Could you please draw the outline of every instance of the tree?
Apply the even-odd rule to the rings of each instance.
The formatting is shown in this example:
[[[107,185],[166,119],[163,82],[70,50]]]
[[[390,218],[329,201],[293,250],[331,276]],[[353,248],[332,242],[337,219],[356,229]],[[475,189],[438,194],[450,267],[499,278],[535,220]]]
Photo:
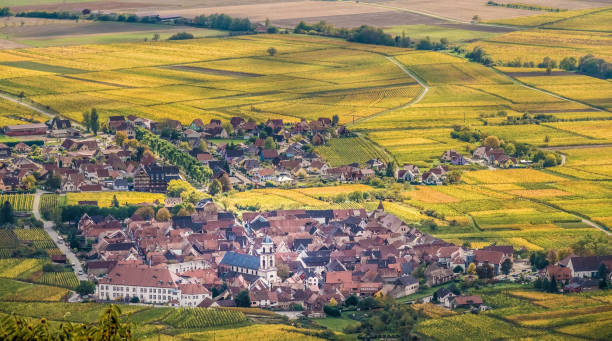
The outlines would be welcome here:
[[[357,306],[359,303],[359,299],[356,295],[352,294],[345,300],[344,305],[347,306]]]
[[[272,137],[270,136],[268,136],[264,141],[264,149],[276,149],[277,147],[276,143]]]
[[[158,210],[156,214],[156,220],[162,222],[170,221],[171,215],[168,209],[164,207]]]
[[[22,182],[23,188],[27,191],[33,190],[36,186],[36,178],[31,174],[24,177],[23,176]]]
[[[116,195],[113,195],[113,197],[111,205],[113,207],[118,207],[120,206],[117,198]]]
[[[453,273],[462,273],[464,271],[463,267],[462,267],[459,265],[457,265],[457,267],[456,265],[454,269],[453,267]]]
[[[14,211],[10,202],[9,201],[5,201],[2,206],[2,207],[0,211],[0,224],[11,224],[15,222],[15,220]]]
[[[250,307],[251,305],[251,301],[250,299],[248,290],[244,290],[239,292],[236,296],[234,300],[237,307]]]
[[[349,200],[355,202],[362,202],[363,200],[363,195],[362,193],[358,191],[354,191],[349,194],[348,197]]]
[[[128,136],[126,132],[124,131],[117,131],[115,135],[115,141],[119,146],[123,146],[124,142],[128,139]]]
[[[553,249],[550,249],[547,254],[546,258],[549,263],[554,265],[555,264],[559,261],[559,256],[557,250]]]
[[[82,113],[82,124],[87,130],[88,133],[91,129],[91,117],[90,112],[86,111]]]
[[[559,65],[560,68],[568,71],[572,71],[576,69],[577,60],[573,57],[566,57],[562,59]]]
[[[389,161],[386,168],[385,176],[390,177],[394,177],[395,175],[395,165],[393,161]]]
[[[75,290],[78,294],[82,296],[89,295],[93,294],[95,291],[95,285],[93,282],[87,281],[80,281],[80,282],[76,289]]]
[[[216,195],[222,191],[222,186],[218,179],[216,179],[212,181],[208,188],[208,190],[209,194],[214,195],[212,196]]]
[[[513,266],[512,261],[511,263],[510,259],[505,259],[501,266],[501,270],[503,274],[508,275],[510,272]]]
[[[221,182],[223,192],[233,191],[233,187],[231,181],[227,173],[225,173],[219,178],[220,184]]]
[[[340,317],[341,315],[340,311],[338,308],[338,307],[330,305],[325,305],[323,310],[324,312],[327,316],[336,317]]]
[[[476,274],[476,268],[477,268],[475,263],[470,263],[468,266],[467,271],[465,271],[469,274],[474,275]]]
[[[557,165],[557,159],[556,155],[552,153],[547,153],[549,154],[546,154],[543,165],[545,167],[552,167]]]
[[[478,22],[480,21],[480,17],[478,15],[474,15],[472,18],[473,23],[474,22]]]
[[[139,303],[140,301],[139,297],[138,296],[134,296],[130,299],[130,303]]]
[[[488,279],[493,278],[494,274],[493,269],[493,267],[487,264],[482,264],[484,265],[478,266],[476,268],[476,272],[480,280],[481,279]]]
[[[606,280],[604,279],[606,279],[609,272],[608,268],[607,267],[604,263],[601,263],[598,268],[597,275],[598,278]]]
[[[272,47],[271,47],[267,49],[267,53],[271,56],[274,56],[277,52],[276,48]]]
[[[155,213],[152,207],[147,206],[145,207],[141,207],[136,210],[134,214],[139,216],[145,220],[149,220],[153,218],[155,214]]]
[[[486,137],[483,142],[483,145],[492,148],[498,148],[500,147],[501,143],[498,137],[496,136],[491,135]]]
[[[558,288],[556,280],[554,276],[552,276],[552,277],[549,283],[548,282],[548,286],[546,290],[546,291],[550,293],[556,293],[558,292]]]
[[[450,184],[455,184],[460,182],[461,180],[462,172],[459,170],[453,170],[447,173],[446,181]]]
[[[180,40],[193,39],[194,37],[194,35],[190,33],[186,32],[181,32],[177,33],[168,38],[168,40]]]
[[[278,263],[277,266],[277,274],[283,281],[287,279],[290,275],[290,269],[288,265],[284,263]]]
[[[174,180],[172,180],[168,183],[167,190],[167,194],[171,197],[181,197],[182,192],[188,192],[194,190],[195,190],[188,182],[178,179]]]
[[[90,125],[91,131],[95,134],[93,135],[97,135],[98,130],[99,132],[100,124],[98,114],[96,109],[94,107],[91,111],[90,118]]]
[[[51,171],[46,182],[46,185],[47,189],[52,190],[56,190],[60,188],[61,186],[62,179],[60,176],[56,175]]]
[[[152,40],[154,41],[158,41],[160,39],[160,35],[157,33],[156,32],[153,36]]]
[[[532,253],[530,256],[530,264],[536,269],[542,269],[546,267],[549,263],[544,252],[539,251]]]
[[[336,126],[339,122],[339,116],[336,114],[335,113],[332,117],[332,126]]]

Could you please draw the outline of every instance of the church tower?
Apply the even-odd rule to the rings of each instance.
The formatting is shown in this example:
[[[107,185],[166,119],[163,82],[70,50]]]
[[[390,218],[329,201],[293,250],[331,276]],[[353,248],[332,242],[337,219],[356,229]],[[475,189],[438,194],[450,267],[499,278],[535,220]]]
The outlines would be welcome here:
[[[262,248],[259,256],[260,262],[259,272],[258,276],[263,278],[270,283],[277,282],[278,279],[277,274],[277,270],[275,264],[275,247],[272,239],[267,235],[262,242]]]

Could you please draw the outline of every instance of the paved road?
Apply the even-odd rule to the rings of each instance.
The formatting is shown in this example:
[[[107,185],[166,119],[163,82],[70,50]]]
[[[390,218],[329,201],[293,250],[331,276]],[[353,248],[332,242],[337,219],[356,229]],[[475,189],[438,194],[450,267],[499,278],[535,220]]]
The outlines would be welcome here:
[[[80,280],[87,280],[87,276],[84,274],[79,276],[79,271],[84,271],[81,263],[79,259],[65,243],[58,243],[59,234],[52,228],[56,225],[53,222],[44,220],[40,213],[39,206],[40,202],[40,198],[43,193],[42,191],[37,191],[34,197],[33,208],[33,213],[36,219],[43,221],[45,231],[46,231],[59,249],[65,254],[67,258],[73,266],[75,273]]]

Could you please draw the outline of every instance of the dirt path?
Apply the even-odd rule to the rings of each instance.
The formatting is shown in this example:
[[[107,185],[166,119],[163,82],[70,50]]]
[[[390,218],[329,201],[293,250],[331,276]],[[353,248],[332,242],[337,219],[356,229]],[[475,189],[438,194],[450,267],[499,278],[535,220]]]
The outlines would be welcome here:
[[[505,73],[493,67],[491,67],[492,70],[513,80],[517,84],[523,87],[543,93],[558,99],[575,103],[587,106],[595,111],[603,112],[607,111],[587,103],[579,101],[566,97],[556,94],[552,92],[531,86],[514,77],[507,73]]]
[[[21,100],[18,97],[4,93],[0,93],[0,97],[7,100],[30,109],[50,118],[51,119],[57,116],[57,114],[43,109]],[[84,129],[85,128],[71,119],[71,123],[73,127]]]
[[[386,56],[386,58],[397,66],[405,73],[415,80],[422,88],[422,89],[418,96],[412,99],[409,103],[402,105],[398,107],[388,109],[367,117],[359,119],[352,123],[346,126],[351,126],[359,123],[368,121],[379,116],[386,114],[393,111],[407,108],[411,106],[420,102],[425,96],[429,90],[429,86],[418,76],[408,69],[394,58],[390,56]]]
[[[57,248],[61,250],[63,254],[65,254],[68,259],[73,266],[74,271],[79,280],[87,280],[87,276],[84,274],[82,265],[80,261],[76,255],[72,251],[64,242],[60,243],[58,242],[59,234],[52,228],[56,225],[53,222],[45,220],[41,215],[39,210],[40,202],[40,198],[43,192],[37,191],[34,197],[33,206],[33,214],[35,218],[43,222],[45,230],[51,238],[55,244]],[[79,274],[79,272],[83,272],[83,275]]]
[[[612,147],[612,144],[595,144],[591,145],[578,145],[560,146],[550,147],[540,148],[544,150],[555,151],[560,151],[565,150],[580,149],[601,148]]]
[[[17,104],[28,108],[39,113],[49,117],[50,118],[56,117],[54,113],[49,112],[37,107],[30,104],[22,101],[17,97],[3,93],[0,93],[0,97]]]

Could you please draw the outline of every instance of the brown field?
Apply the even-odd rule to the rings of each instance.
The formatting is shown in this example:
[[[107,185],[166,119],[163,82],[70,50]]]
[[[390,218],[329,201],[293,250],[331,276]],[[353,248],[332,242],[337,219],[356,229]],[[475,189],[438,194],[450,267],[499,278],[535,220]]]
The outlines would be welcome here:
[[[63,37],[73,35],[102,34],[149,31],[184,30],[190,28],[148,24],[135,24],[115,22],[81,21],[77,22],[73,21],[66,21],[39,19],[36,22],[29,25],[19,26],[11,26],[4,28],[0,28],[1,32],[12,37],[21,38],[30,38]],[[12,22],[22,18],[11,18]]]
[[[547,12],[516,9],[494,6],[486,6],[486,0],[451,0],[433,1],[411,0],[393,0],[391,1],[366,1],[369,2],[376,2],[382,5],[431,14],[462,21],[470,21],[474,15],[478,15],[482,19],[487,20],[509,18],[542,14]],[[603,0],[531,0],[523,2],[525,3],[563,9],[577,9],[603,7],[609,5],[609,1]]]
[[[547,12],[513,9],[486,5],[486,0],[449,0],[433,1],[411,0],[369,0],[357,2],[339,1],[302,1],[280,0],[161,0],[75,1],[64,3],[60,0],[54,4],[47,1],[25,0],[26,5],[13,7],[14,11],[29,10],[80,10],[85,9],[124,12],[133,12],[143,15],[153,14],[170,15],[179,15],[191,17],[203,14],[223,13],[238,17],[247,17],[256,22],[263,21],[267,18],[280,25],[292,25],[300,20],[313,21],[325,20],[336,25],[350,27],[367,24],[383,27],[396,25],[419,24],[429,24],[433,20],[442,20],[449,19],[468,23],[475,14],[484,20],[490,20],[542,14]],[[578,9],[602,7],[610,4],[605,0],[531,0],[527,3],[532,4],[565,9]]]
[[[389,26],[412,25],[422,24],[427,25],[441,25],[445,23],[444,20],[404,11],[386,11],[384,12],[370,13],[350,14],[326,16],[312,16],[286,19],[276,20],[271,20],[273,24],[283,27],[295,27],[301,21],[308,23],[315,23],[320,21],[324,21],[335,26],[349,28],[358,27],[362,25],[379,26]]]
[[[231,16],[240,17],[246,17],[256,22],[263,21],[267,18],[274,22],[276,20],[298,19],[306,17],[313,18],[346,15],[355,15],[373,13],[388,12],[388,9],[361,4],[345,2],[313,1],[304,1],[290,2],[282,1],[284,2],[250,4],[229,6],[203,7],[161,10],[157,12],[162,15],[178,15],[186,17],[193,17],[202,14],[224,13]]]

